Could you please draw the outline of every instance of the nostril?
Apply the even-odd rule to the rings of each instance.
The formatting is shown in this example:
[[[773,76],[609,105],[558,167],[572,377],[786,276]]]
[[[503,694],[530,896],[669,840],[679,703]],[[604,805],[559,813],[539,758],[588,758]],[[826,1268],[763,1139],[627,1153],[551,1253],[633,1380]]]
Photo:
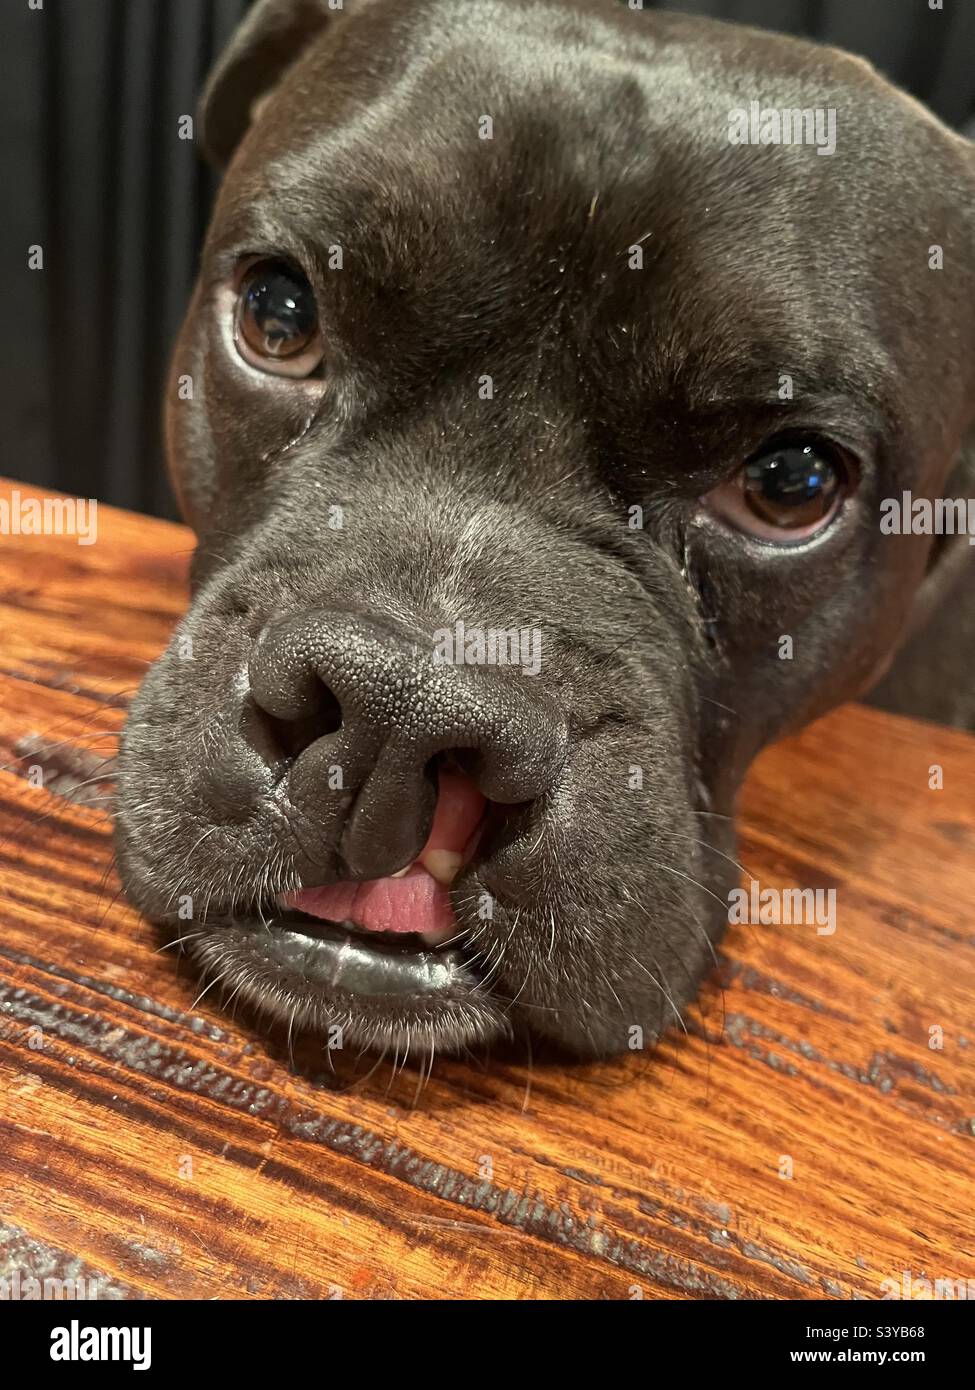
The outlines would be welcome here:
[[[248,696],[240,724],[241,735],[270,766],[290,765],[304,750],[319,739],[335,733],[341,728],[343,720],[341,707],[334,693],[324,683],[317,692],[316,707],[311,713],[291,719],[277,717],[264,710],[252,696]]]
[[[476,785],[483,772],[485,759],[480,749],[476,748],[456,748],[443,755],[446,766],[454,769]]]
[[[270,732],[283,756],[291,761],[298,757],[304,750],[319,739],[337,732],[342,723],[341,710],[333,695],[330,702],[334,707],[312,715],[293,720],[282,720],[269,715],[264,716]]]

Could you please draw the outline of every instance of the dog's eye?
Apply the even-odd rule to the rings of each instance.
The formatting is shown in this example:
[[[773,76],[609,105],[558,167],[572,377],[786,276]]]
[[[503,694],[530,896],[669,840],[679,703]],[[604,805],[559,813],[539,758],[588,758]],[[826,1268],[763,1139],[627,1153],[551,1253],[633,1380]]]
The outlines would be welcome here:
[[[824,442],[788,442],[766,447],[748,460],[735,478],[714,489],[705,499],[710,507],[737,528],[762,539],[785,543],[796,543],[818,532],[830,523],[841,507],[852,473],[839,449]]]
[[[301,271],[281,261],[262,260],[249,267],[240,284],[236,307],[235,338],[240,355],[253,366],[270,373],[297,378],[307,377],[320,365],[323,353],[316,302],[311,286]]]

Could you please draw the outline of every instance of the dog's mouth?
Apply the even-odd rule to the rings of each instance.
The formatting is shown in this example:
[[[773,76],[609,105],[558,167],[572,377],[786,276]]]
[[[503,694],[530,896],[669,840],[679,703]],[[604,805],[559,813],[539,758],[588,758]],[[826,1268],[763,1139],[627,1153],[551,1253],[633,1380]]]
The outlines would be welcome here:
[[[289,1031],[308,1031],[328,1037],[330,1047],[344,1047],[349,1039],[359,1047],[421,1044],[447,1051],[510,1031],[498,1001],[491,993],[472,930],[458,921],[451,892],[464,891],[464,871],[471,865],[488,820],[488,805],[469,779],[452,769],[440,768],[437,807],[428,839],[414,862],[393,875],[366,881],[344,880],[280,894],[270,915],[208,919],[202,930],[186,936],[188,947],[212,985],[221,986],[226,1004],[237,1000],[273,1021],[286,1023]]]
[[[445,764],[438,769],[438,796],[431,830],[417,858],[411,864],[392,875],[369,881],[342,881],[284,894],[279,905],[298,911],[314,919],[338,924],[349,923],[366,935],[415,936],[429,949],[441,946],[457,933],[457,924],[450,896],[450,886],[473,856],[484,828],[487,802],[473,782],[459,770]]]

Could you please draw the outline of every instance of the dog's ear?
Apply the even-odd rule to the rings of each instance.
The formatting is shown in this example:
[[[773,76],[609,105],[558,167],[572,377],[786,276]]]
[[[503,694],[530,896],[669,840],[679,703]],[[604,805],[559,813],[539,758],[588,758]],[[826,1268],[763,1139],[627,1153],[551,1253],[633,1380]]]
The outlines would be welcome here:
[[[224,167],[251,122],[255,105],[299,57],[307,45],[340,11],[335,0],[258,0],[240,25],[208,78],[197,112],[197,128],[204,153],[211,164],[218,168]]]

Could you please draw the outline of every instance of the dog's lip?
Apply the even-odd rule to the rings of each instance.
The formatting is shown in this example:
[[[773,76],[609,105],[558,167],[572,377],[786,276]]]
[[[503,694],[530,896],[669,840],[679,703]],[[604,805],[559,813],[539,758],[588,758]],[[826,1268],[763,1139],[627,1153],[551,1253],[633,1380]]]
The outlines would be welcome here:
[[[261,913],[245,916],[217,911],[186,937],[188,951],[209,978],[220,985],[228,1006],[235,999],[295,1029],[329,1035],[336,1024],[365,1045],[409,1046],[412,1038],[442,1049],[480,1043],[512,1031],[508,1016],[482,968],[476,930],[459,919],[454,908],[457,890],[468,891],[478,879],[474,861],[489,823],[484,798],[458,770],[441,767],[437,808],[430,834],[417,859],[399,873],[376,880],[343,880],[280,891]]]
[[[336,1027],[346,1040],[363,1047],[409,1049],[412,1042],[442,1051],[480,1044],[500,1035],[511,1035],[511,1024],[500,1002],[481,977],[470,953],[458,942],[432,949],[405,934],[363,933],[351,925],[311,919],[298,912],[278,912],[271,919],[230,917],[211,921],[187,938],[187,949],[206,977],[222,984],[225,1004],[240,1003],[271,1022],[287,1025],[288,1030],[331,1038]]]
[[[416,933],[367,932],[351,921],[335,922],[287,908],[275,911],[272,917],[234,917],[208,923],[196,941],[244,943],[252,956],[263,959],[271,969],[289,977],[293,987],[303,980],[312,986],[338,992],[352,1000],[365,997],[432,996],[453,986],[479,987],[479,977],[460,944],[461,930],[455,929],[450,940],[436,944],[426,941]]]
[[[462,982],[475,986],[478,980],[458,946],[431,947],[419,941],[414,934],[364,933],[351,923],[335,923],[309,917],[299,912],[286,912],[266,929],[259,923],[255,945],[274,962],[313,985],[358,997],[418,997],[434,995]]]

